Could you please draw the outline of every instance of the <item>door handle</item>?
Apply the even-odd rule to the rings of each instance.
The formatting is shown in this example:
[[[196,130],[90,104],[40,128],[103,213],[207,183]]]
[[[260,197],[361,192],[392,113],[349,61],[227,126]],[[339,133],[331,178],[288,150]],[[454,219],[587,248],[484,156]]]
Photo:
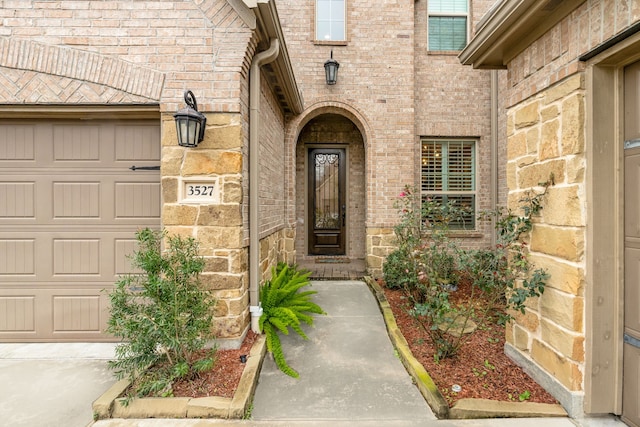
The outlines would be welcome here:
[[[140,170],[160,170],[160,166],[136,166],[134,165],[129,168],[129,169],[133,171]]]
[[[345,226],[346,224],[346,205],[343,205],[342,208],[342,225]]]

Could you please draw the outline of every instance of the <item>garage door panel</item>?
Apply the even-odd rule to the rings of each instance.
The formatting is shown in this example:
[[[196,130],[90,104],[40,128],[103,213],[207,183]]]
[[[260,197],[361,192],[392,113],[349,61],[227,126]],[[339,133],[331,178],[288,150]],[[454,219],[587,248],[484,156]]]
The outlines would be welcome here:
[[[136,248],[135,232],[143,227],[160,228],[161,190],[159,170],[130,169],[160,164],[160,121],[100,122],[20,122],[0,121],[0,341],[108,341],[113,339],[103,332],[108,318],[108,294],[101,291],[112,288],[119,275],[139,272],[132,268],[128,257]]]
[[[109,316],[108,303],[108,294],[100,288],[90,289],[43,289],[30,288],[17,290],[11,289],[2,292],[8,295],[0,296],[0,330],[3,341],[10,342],[83,341],[114,341],[114,338],[105,334]]]
[[[35,275],[35,239],[14,239],[2,238],[0,241],[0,254],[4,254],[0,259],[0,278],[6,278],[10,276],[31,276]]]
[[[135,126],[117,125],[115,128],[115,163],[121,162],[144,161],[159,162],[161,154],[161,145],[157,143],[161,139],[159,126]]]
[[[91,331],[95,333],[99,333],[101,328],[100,319],[100,297],[96,295],[83,296],[75,295],[55,295],[52,300],[53,306],[53,333],[59,333]]]
[[[133,267],[131,261],[130,257],[138,248],[138,244],[136,239],[132,238],[130,239],[115,239],[114,244],[115,272],[115,276],[117,277],[128,274],[136,274],[142,271]]]
[[[100,204],[101,182],[53,182],[53,219],[68,218],[72,218],[76,219],[83,218],[100,218]]]
[[[55,125],[53,128],[53,145],[54,157],[53,159],[56,163],[70,161],[90,161],[93,163],[100,163],[101,159],[100,147],[108,142],[107,138],[101,139],[101,133],[104,133],[100,127],[92,126],[64,125]]]
[[[68,224],[72,225],[93,224],[105,226],[114,225],[159,225],[161,210],[161,186],[159,182],[158,171],[149,171],[135,172],[127,170],[113,173],[96,173],[92,175],[83,173],[51,174],[36,176],[28,181],[17,181],[14,176],[0,176],[0,229],[4,224],[38,226]]]
[[[159,182],[119,182],[115,184],[115,219],[120,220],[125,220],[129,218],[160,218],[161,208],[161,190]]]
[[[138,248],[134,233],[143,226],[126,231],[91,230],[90,226],[86,231],[4,232],[0,242],[0,280],[3,286],[39,283],[43,286],[55,286],[62,283],[66,286],[84,286],[91,283],[96,284],[111,285],[122,274],[139,272],[131,267],[130,255]],[[158,228],[156,224],[149,227]]]
[[[35,127],[32,125],[14,125],[12,126],[0,126],[0,161],[20,161],[35,160]]]
[[[0,183],[0,218],[35,218],[34,200],[36,183],[32,181],[28,182],[18,182],[4,181]]]
[[[101,239],[73,239],[64,238],[53,240],[53,277],[61,275],[68,276],[81,276],[94,275],[99,277],[101,272],[100,264],[101,256]]]
[[[35,333],[35,296],[31,295],[16,295],[14,296],[0,296],[0,331],[12,332]]]

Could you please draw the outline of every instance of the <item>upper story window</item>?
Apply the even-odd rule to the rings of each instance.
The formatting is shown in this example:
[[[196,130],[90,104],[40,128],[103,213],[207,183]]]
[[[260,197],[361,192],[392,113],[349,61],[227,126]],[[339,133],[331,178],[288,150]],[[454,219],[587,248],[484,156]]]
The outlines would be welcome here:
[[[345,8],[345,0],[316,0],[316,33],[315,37],[317,41],[346,41]]]
[[[456,218],[448,225],[452,229],[471,229],[475,228],[476,204],[476,167],[475,150],[476,144],[474,140],[460,140],[424,139],[420,142],[422,146],[421,155],[421,193],[423,201],[427,199],[445,206],[449,204],[464,212],[462,216]]]
[[[466,46],[467,42],[468,14],[469,7],[468,0],[428,0],[428,49],[431,51],[460,51]]]

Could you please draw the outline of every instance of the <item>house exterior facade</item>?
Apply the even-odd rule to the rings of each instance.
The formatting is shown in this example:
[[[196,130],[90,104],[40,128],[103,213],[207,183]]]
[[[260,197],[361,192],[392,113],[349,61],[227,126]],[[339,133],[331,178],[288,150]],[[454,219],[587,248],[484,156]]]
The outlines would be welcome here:
[[[121,274],[131,272],[125,256],[133,250],[135,229],[152,226],[197,239],[207,264],[201,280],[216,291],[219,301],[214,329],[218,338],[238,341],[259,315],[258,286],[278,261],[364,261],[371,275],[381,276],[383,259],[394,248],[393,227],[398,218],[393,203],[406,185],[413,185],[431,197],[458,200],[476,210],[491,208],[507,195],[505,181],[498,176],[499,166],[496,73],[463,67],[456,57],[492,1],[441,1],[387,0],[372,4],[354,0],[280,0],[268,0],[44,1],[6,0],[0,9],[0,271],[0,340],[4,341],[63,341],[110,340],[102,331],[108,315],[106,289]],[[197,109],[207,117],[205,138],[195,149],[178,146],[173,114],[184,106],[183,93],[190,89],[197,99]],[[491,226],[474,224],[457,234],[470,247],[490,244]],[[323,63],[332,56],[340,65],[337,84],[327,85]],[[448,169],[464,178],[459,186],[442,179]]]
[[[525,366],[554,393],[572,415],[618,413],[628,425],[640,425],[640,400],[639,393],[640,344],[638,257],[638,167],[640,52],[640,1],[577,0],[553,1],[498,1],[460,56],[462,62],[480,69],[507,69],[505,90],[508,199],[511,206],[523,192],[552,177],[555,184],[549,188],[541,215],[532,232],[531,255],[537,265],[547,268],[551,276],[546,292],[512,326],[507,335],[507,352]]]
[[[406,185],[413,185],[425,196],[458,201],[478,212],[506,203],[505,146],[498,140],[507,123],[499,113],[498,71],[480,71],[461,65],[457,57],[494,1],[383,0],[375,4],[358,0],[109,0],[6,0],[0,3],[0,314],[0,341],[110,341],[103,331],[108,315],[106,288],[130,269],[126,257],[135,247],[134,232],[141,227],[165,228],[168,232],[196,238],[207,264],[201,278],[219,297],[214,328],[219,340],[237,344],[259,316],[259,285],[277,262],[363,261],[372,276],[381,276],[384,257],[395,248],[393,227],[399,218],[393,204]],[[207,121],[204,139],[195,149],[178,146],[174,113],[185,106],[184,91],[192,91]],[[472,221],[454,235],[470,247],[488,246],[493,240],[492,226]],[[331,56],[339,63],[337,83],[326,83],[324,64]]]

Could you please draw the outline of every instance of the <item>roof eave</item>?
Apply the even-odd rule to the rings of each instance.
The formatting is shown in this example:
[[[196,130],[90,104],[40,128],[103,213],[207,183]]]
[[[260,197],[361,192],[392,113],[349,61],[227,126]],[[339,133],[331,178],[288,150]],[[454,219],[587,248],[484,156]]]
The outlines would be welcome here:
[[[584,0],[500,0],[488,13],[481,23],[474,37],[458,56],[462,64],[469,65],[479,69],[503,69],[510,60],[579,6]]]
[[[274,0],[243,0],[247,6],[253,10],[257,19],[257,28],[268,40],[276,38],[280,41],[280,52],[277,58],[271,65],[273,67],[279,83],[279,87],[286,101],[288,109],[294,114],[300,114],[303,110],[303,100],[296,81],[279,18]]]

